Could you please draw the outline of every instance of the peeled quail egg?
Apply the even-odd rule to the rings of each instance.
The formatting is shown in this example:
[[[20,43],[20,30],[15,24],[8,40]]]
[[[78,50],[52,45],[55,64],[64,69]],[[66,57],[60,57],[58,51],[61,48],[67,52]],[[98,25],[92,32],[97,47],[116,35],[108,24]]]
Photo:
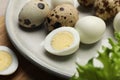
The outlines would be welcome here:
[[[93,16],[87,16],[85,17],[84,17],[78,20],[78,21],[75,26],[75,27],[78,31],[80,34],[81,42],[87,44],[91,44],[96,42],[101,39],[103,34],[104,34],[106,27],[106,26],[105,22],[101,19],[97,17]]]
[[[37,27],[41,25],[45,19],[47,15],[50,10],[50,8],[48,4],[46,4],[48,3],[42,0],[32,0],[28,2],[22,9],[19,14],[19,23],[22,27],[29,28],[33,28]]]
[[[45,39],[45,41],[44,48],[49,52],[52,54],[60,56],[70,55],[71,54],[78,50],[80,41],[79,33],[73,28],[71,27],[62,27],[54,30],[50,33],[48,35]]]
[[[69,26],[74,27],[74,26],[76,23],[78,19],[79,18],[77,9],[72,5],[68,4],[62,4],[57,6],[55,6],[57,7],[53,9],[48,15],[46,19],[45,24],[47,31],[49,32],[57,28],[64,26]]]
[[[52,0],[52,3],[54,7],[60,4],[69,4],[74,5],[74,1],[72,0]]]
[[[120,32],[120,11],[115,17],[113,23],[114,28],[115,32]]]
[[[9,75],[13,73],[17,70],[18,66],[18,62],[17,58],[14,53],[13,50],[12,52],[10,48],[9,50],[9,48],[4,46],[0,46],[0,75]]]

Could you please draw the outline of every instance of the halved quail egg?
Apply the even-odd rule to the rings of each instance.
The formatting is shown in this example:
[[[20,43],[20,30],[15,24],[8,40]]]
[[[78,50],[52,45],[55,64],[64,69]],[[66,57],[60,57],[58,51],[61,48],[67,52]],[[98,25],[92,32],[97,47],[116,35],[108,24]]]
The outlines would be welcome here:
[[[46,50],[52,54],[56,55],[61,56],[69,55],[77,51],[79,47],[80,41],[79,32],[78,34],[77,30],[71,27],[66,27],[62,26],[64,27],[58,28],[54,30],[50,33],[48,35],[45,39],[44,47]]]
[[[0,46],[0,75],[9,75],[13,73],[17,70],[18,66],[18,62],[17,58],[12,50],[7,47],[3,46]]]

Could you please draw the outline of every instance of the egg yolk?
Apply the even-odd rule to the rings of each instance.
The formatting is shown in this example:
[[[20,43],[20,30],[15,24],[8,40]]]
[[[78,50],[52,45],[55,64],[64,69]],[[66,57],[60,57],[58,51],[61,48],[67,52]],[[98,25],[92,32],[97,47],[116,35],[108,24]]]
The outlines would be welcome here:
[[[67,31],[61,31],[63,32],[59,32],[53,36],[51,43],[51,44],[53,48],[53,49],[58,50],[62,50],[67,48],[70,47],[74,40],[74,38],[72,34],[73,33],[71,33]]]
[[[0,71],[2,71],[8,68],[12,62],[12,58],[10,54],[8,52],[4,51],[0,51]]]

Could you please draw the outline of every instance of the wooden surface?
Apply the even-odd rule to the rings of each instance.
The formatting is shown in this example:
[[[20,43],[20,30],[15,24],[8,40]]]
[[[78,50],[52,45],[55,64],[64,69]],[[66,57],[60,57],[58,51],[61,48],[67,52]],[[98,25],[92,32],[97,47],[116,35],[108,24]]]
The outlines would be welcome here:
[[[59,77],[58,79],[58,77],[43,70],[39,68],[35,65],[33,64],[22,56],[14,47],[11,43],[8,37],[7,33],[5,29],[4,17],[0,17],[0,45],[7,46],[13,50],[16,54],[18,58],[19,62],[19,67],[17,71],[13,74],[8,76],[0,76],[0,80],[66,80],[61,78]]]
[[[33,64],[28,60],[21,55],[14,47],[10,41],[7,34],[5,27],[5,21],[4,23],[5,16],[4,18],[5,11],[6,7],[5,9],[6,3],[8,1],[4,0],[0,0],[0,47],[1,45],[3,46],[7,46],[13,50],[17,56],[19,61],[19,67],[15,73],[11,75],[7,76],[0,76],[0,80],[66,80],[64,79],[63,79],[52,74],[50,74],[50,73],[39,68],[35,65]]]

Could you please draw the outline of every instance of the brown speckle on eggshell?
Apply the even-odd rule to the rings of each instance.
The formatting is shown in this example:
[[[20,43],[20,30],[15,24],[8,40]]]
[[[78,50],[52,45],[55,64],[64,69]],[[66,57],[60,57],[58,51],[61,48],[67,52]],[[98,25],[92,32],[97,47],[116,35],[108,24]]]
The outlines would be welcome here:
[[[30,25],[31,23],[32,22],[28,19],[25,19],[24,22],[25,25]]]
[[[45,5],[42,3],[38,3],[38,8],[43,9],[45,8]]]

